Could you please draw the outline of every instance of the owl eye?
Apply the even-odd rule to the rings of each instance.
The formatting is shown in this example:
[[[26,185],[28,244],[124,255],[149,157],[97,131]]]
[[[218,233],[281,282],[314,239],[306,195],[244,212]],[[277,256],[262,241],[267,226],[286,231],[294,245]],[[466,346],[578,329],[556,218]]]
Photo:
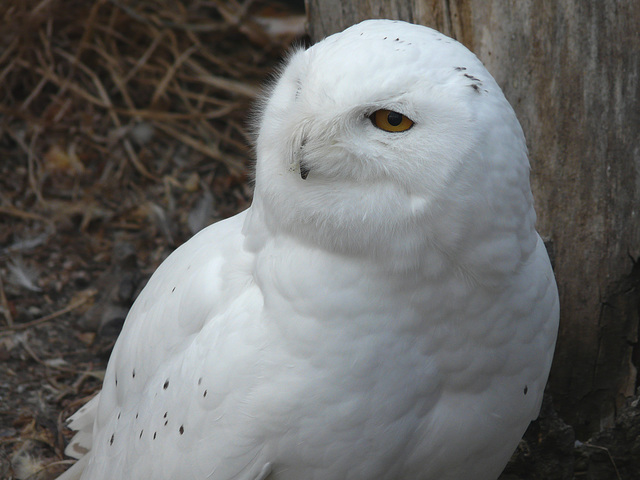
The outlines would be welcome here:
[[[369,117],[374,126],[388,132],[400,132],[408,130],[413,126],[414,122],[403,114],[393,111],[385,109],[381,109],[376,111]]]

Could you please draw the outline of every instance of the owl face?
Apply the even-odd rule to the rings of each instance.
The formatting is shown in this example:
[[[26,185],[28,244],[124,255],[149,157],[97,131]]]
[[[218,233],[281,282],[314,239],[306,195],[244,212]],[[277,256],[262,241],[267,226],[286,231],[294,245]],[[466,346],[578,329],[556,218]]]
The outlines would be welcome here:
[[[335,250],[381,252],[387,256],[391,244],[406,254],[418,255],[427,243],[443,248],[460,248],[460,239],[472,229],[479,204],[491,209],[491,204],[516,198],[513,190],[528,190],[528,163],[521,130],[512,110],[493,79],[476,57],[462,45],[426,27],[391,21],[367,21],[328,38],[305,51],[293,52],[263,109],[257,146],[256,199],[261,203],[273,229],[288,231]],[[513,185],[497,188],[498,171],[518,178]]]

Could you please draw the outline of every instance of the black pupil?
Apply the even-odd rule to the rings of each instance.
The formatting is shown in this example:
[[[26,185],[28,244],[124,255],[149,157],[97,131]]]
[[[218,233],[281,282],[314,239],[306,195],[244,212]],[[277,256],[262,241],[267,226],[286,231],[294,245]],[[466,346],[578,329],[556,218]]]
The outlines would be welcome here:
[[[390,111],[387,118],[388,123],[393,126],[398,126],[402,122],[403,116],[403,115],[397,112]]]

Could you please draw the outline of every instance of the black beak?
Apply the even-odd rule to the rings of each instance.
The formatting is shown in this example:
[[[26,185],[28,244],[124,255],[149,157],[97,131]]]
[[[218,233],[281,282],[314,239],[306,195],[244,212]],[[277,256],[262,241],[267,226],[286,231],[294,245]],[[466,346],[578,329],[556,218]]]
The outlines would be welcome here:
[[[301,163],[300,166],[300,175],[303,180],[306,180],[309,173],[309,169],[304,166],[305,165]]]

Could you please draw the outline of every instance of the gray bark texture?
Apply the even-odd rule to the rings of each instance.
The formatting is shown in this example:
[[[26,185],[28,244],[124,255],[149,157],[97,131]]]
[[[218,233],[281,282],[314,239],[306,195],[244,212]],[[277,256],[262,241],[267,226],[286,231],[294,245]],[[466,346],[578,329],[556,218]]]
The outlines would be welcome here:
[[[550,249],[561,297],[561,326],[549,386],[556,409],[581,438],[613,424],[618,410],[638,388],[640,298],[640,1],[622,0],[548,2],[540,0],[492,0],[485,2],[458,0],[360,0],[349,2],[334,0],[307,0],[310,36],[315,41],[366,18],[394,18],[433,27],[463,43],[481,59],[499,83],[516,112],[526,134],[532,168],[532,182],[538,214],[538,228]]]

